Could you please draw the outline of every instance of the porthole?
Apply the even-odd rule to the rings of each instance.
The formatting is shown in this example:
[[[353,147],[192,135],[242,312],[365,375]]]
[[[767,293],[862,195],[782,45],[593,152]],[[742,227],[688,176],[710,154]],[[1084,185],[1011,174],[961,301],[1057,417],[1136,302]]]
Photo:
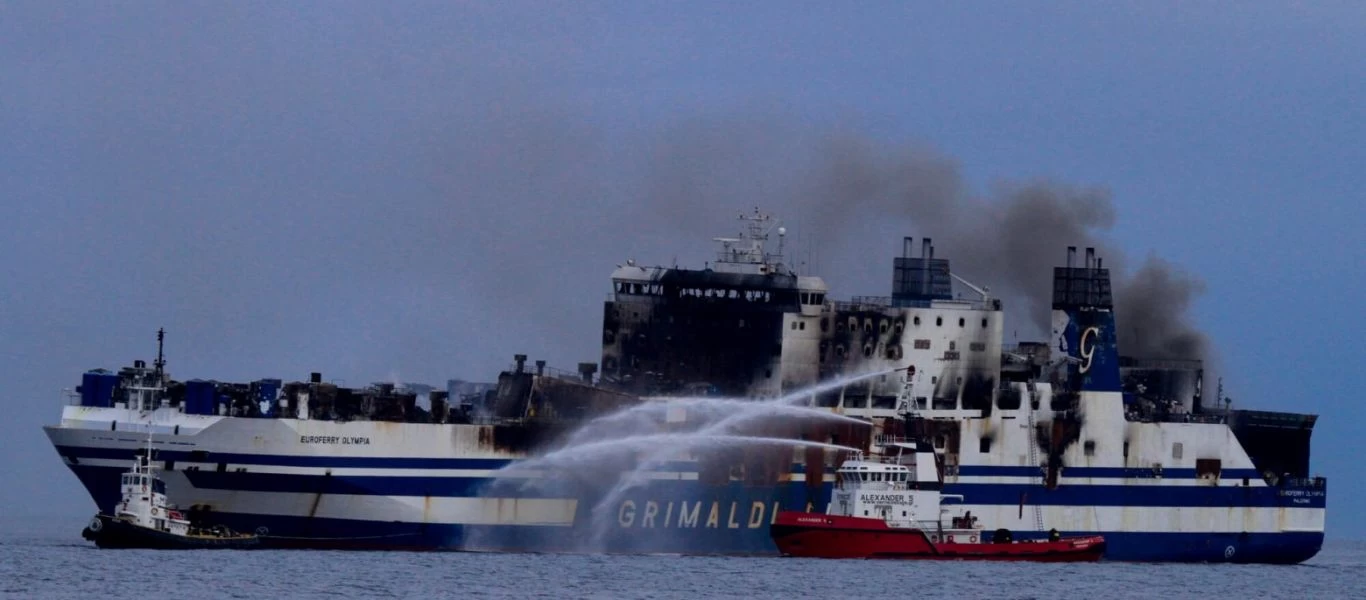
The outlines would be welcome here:
[[[984,318],[981,321],[981,325],[984,329],[988,327],[988,319]]]
[[[960,328],[963,327],[965,327],[965,320],[964,318],[960,318],[959,320],[959,324]]]
[[[920,317],[919,316],[915,316],[913,320],[913,324],[918,327],[921,323]]]
[[[942,321],[943,321],[942,317],[937,317],[936,320],[936,326],[942,326]]]

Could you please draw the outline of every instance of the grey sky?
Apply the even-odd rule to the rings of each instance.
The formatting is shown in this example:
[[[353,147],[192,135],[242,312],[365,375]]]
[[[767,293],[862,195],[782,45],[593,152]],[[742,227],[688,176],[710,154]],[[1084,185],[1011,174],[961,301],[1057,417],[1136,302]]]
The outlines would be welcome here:
[[[1331,478],[1330,536],[1363,537],[1366,520],[1343,509],[1366,500],[1365,473],[1353,456],[1364,412],[1354,393],[1361,359],[1366,160],[1366,6],[1359,3],[967,3],[933,10],[930,3],[726,3],[112,3],[5,2],[0,5],[0,193],[7,217],[0,241],[0,360],[9,413],[0,426],[14,476],[0,491],[3,506],[84,516],[94,507],[39,432],[59,415],[58,389],[77,385],[81,371],[153,357],[155,328],[167,327],[170,369],[178,378],[303,378],[313,369],[354,384],[392,378],[437,383],[449,377],[489,379],[518,351],[564,366],[597,358],[601,309],[612,267],[625,260],[698,265],[710,258],[709,237],[731,232],[733,214],[757,204],[786,218],[793,240],[840,296],[887,294],[900,235],[949,235],[923,229],[933,218],[866,200],[847,212],[833,208],[829,171],[857,150],[859,165],[931,168],[956,199],[997,207],[1024,184],[1098,194],[1113,206],[1113,226],[1085,230],[1128,256],[1130,268],[1155,255],[1205,283],[1190,318],[1209,336],[1228,390],[1243,407],[1320,412],[1313,465]],[[1011,316],[1023,336],[1034,313],[1016,301]],[[972,253],[940,243],[943,256]]]

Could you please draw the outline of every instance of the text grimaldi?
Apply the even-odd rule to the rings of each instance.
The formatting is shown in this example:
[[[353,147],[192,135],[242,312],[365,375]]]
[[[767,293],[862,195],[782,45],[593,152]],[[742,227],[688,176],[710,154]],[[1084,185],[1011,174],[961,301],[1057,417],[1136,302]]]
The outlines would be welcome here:
[[[747,504],[743,502],[700,501],[692,502],[688,501],[668,502],[645,501],[642,506],[631,500],[624,500],[618,509],[618,524],[624,528],[638,527],[643,528],[702,528],[757,529],[775,520],[779,510],[779,502],[772,503],[771,508],[761,501],[754,501]]]

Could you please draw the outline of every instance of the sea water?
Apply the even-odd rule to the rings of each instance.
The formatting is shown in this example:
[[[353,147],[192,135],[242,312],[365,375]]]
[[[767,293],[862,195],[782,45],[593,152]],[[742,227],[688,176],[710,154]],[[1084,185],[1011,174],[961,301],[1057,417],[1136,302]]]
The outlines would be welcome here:
[[[1330,541],[1319,555],[1302,565],[1164,564],[1119,563],[1059,564],[795,559],[791,558],[516,554],[441,552],[385,552],[226,550],[157,551],[97,549],[79,536],[87,516],[38,518],[0,517],[0,598],[237,598],[266,600],[280,598],[555,598],[693,599],[704,598],[863,600],[942,598],[1099,598],[1104,599],[1149,598],[1280,598],[1366,598],[1366,542]]]

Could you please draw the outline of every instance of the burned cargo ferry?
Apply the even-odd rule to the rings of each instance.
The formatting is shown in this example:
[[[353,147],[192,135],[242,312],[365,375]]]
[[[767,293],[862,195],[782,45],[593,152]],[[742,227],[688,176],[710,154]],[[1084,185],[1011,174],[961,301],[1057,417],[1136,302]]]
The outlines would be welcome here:
[[[858,372],[875,375],[796,397],[802,405],[860,420],[762,423],[762,435],[828,443],[876,453],[884,445],[910,439],[934,449],[943,493],[962,496],[965,509],[1022,540],[1046,538],[1053,529],[1065,536],[1104,535],[1108,560],[1296,563],[1317,554],[1323,539],[1327,482],[1310,474],[1309,451],[1314,415],[1236,410],[1204,395],[1200,363],[1121,357],[1108,271],[1089,249],[1080,264],[1069,247],[1065,266],[1053,269],[1052,336],[1044,343],[1004,346],[1002,302],[953,273],[925,239],[919,257],[909,237],[894,262],[891,296],[833,300],[821,278],[797,274],[765,247],[774,223],[756,212],[737,238],[717,238],[721,252],[704,270],[621,265],[612,275],[613,295],[604,305],[601,360],[566,374],[520,356],[492,385],[451,382],[445,390],[387,384],[347,389],[314,376],[299,383],[268,379],[242,384],[169,378],[160,355],[151,368],[141,361],[118,372],[88,371],[56,426],[44,427],[58,453],[104,511],[119,500],[110,492],[150,434],[169,493],[182,500],[197,523],[254,532],[268,545],[305,547],[536,550],[585,549],[612,552],[777,554],[767,528],[779,511],[824,511],[842,453],[818,447],[732,447],[692,450],[650,465],[646,476],[624,488],[611,468],[569,476],[566,486],[500,485],[502,474],[560,446],[580,426],[655,401],[667,404],[656,429],[681,432],[703,418],[700,395],[765,401]],[[976,296],[966,300],[953,293],[955,281]]]

